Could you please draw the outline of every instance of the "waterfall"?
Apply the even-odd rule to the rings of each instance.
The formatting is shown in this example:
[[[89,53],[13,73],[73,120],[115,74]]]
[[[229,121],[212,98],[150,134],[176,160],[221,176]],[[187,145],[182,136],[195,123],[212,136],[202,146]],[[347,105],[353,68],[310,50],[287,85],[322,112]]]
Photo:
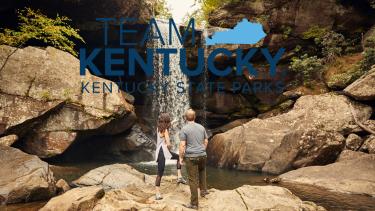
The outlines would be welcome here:
[[[162,74],[163,66],[163,58],[162,54],[154,54],[154,74],[153,79],[157,88],[152,97],[152,112],[155,116],[153,117],[156,121],[160,113],[165,112],[171,116],[172,123],[172,127],[170,131],[171,141],[174,146],[174,150],[177,151],[179,142],[178,133],[184,123],[183,114],[190,107],[189,94],[188,90],[183,93],[178,93],[177,83],[182,82],[187,88],[188,82],[188,77],[184,74],[182,72],[179,65],[180,61],[179,49],[183,48],[174,30],[172,30],[172,43],[169,45],[169,24],[158,19],[157,23],[160,31],[165,43],[162,44],[159,39],[154,39],[151,44],[154,49],[159,48],[170,48],[178,50],[177,54],[170,54],[170,74],[166,76]],[[161,87],[166,83],[169,83],[165,90]]]

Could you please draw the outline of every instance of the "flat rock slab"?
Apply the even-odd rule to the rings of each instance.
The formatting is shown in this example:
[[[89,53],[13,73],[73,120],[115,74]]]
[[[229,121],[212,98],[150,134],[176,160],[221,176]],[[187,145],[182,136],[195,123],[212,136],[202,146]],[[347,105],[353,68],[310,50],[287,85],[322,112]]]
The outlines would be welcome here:
[[[282,182],[305,184],[311,185],[327,189],[331,191],[356,194],[363,194],[373,196],[375,196],[375,154],[367,154],[361,153],[357,156],[342,156],[340,162],[338,162],[324,166],[313,166],[302,168],[288,172],[279,176]]]
[[[88,187],[76,188],[71,190],[59,196],[53,198],[39,211],[49,211],[62,210],[60,211],[67,210],[78,210],[82,211],[87,210],[91,210],[95,206],[96,202],[104,196],[104,191],[102,187],[94,186],[90,186],[92,187]]]

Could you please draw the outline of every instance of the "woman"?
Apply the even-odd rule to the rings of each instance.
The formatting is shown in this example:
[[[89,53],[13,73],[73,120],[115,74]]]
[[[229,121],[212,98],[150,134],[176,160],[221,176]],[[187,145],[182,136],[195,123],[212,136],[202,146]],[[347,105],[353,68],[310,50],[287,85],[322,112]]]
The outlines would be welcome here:
[[[155,156],[155,160],[157,161],[158,165],[158,171],[155,183],[156,189],[156,200],[161,200],[162,196],[160,192],[160,184],[162,176],[163,176],[165,165],[166,160],[173,159],[177,160],[177,177],[178,175],[177,184],[181,183],[186,184],[186,182],[183,178],[181,172],[181,165],[179,161],[179,157],[178,154],[168,151],[171,147],[170,139],[168,130],[171,126],[171,122],[170,117],[167,113],[161,113],[158,120],[157,127],[157,144]]]

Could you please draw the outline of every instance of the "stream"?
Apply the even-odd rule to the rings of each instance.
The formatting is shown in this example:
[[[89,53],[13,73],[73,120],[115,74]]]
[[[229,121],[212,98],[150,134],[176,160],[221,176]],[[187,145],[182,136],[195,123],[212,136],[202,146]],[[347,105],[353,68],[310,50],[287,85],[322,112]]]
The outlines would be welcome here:
[[[369,196],[335,193],[311,186],[291,184],[267,184],[262,180],[266,177],[273,177],[269,175],[256,172],[242,171],[216,168],[208,166],[207,169],[207,179],[208,187],[223,190],[236,188],[245,185],[277,185],[287,188],[304,201],[311,201],[326,208],[328,211],[357,210],[375,210],[375,199]],[[113,164],[106,162],[87,162],[83,163],[56,163],[51,167],[57,180],[61,178],[69,182],[78,178],[90,170],[104,165]],[[32,211],[37,210],[43,206],[46,202],[35,202],[31,203],[4,206],[0,206],[0,211],[13,211],[17,210],[21,211]],[[156,162],[143,162],[139,163],[128,163],[138,170],[147,174],[156,174],[157,171]],[[175,165],[171,162],[168,162],[165,169],[165,175],[171,175],[176,173]],[[183,167],[183,174],[186,175],[185,169]]]

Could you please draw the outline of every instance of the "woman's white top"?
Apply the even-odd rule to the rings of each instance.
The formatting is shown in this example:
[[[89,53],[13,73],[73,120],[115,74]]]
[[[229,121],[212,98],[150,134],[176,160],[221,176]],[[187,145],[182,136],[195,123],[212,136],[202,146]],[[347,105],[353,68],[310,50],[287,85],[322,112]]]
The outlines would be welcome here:
[[[157,130],[157,142],[155,154],[155,161],[159,160],[158,159],[159,152],[162,148],[164,156],[166,160],[170,160],[172,156],[169,150],[168,149],[167,145],[165,141],[165,137],[161,137],[160,133]]]

